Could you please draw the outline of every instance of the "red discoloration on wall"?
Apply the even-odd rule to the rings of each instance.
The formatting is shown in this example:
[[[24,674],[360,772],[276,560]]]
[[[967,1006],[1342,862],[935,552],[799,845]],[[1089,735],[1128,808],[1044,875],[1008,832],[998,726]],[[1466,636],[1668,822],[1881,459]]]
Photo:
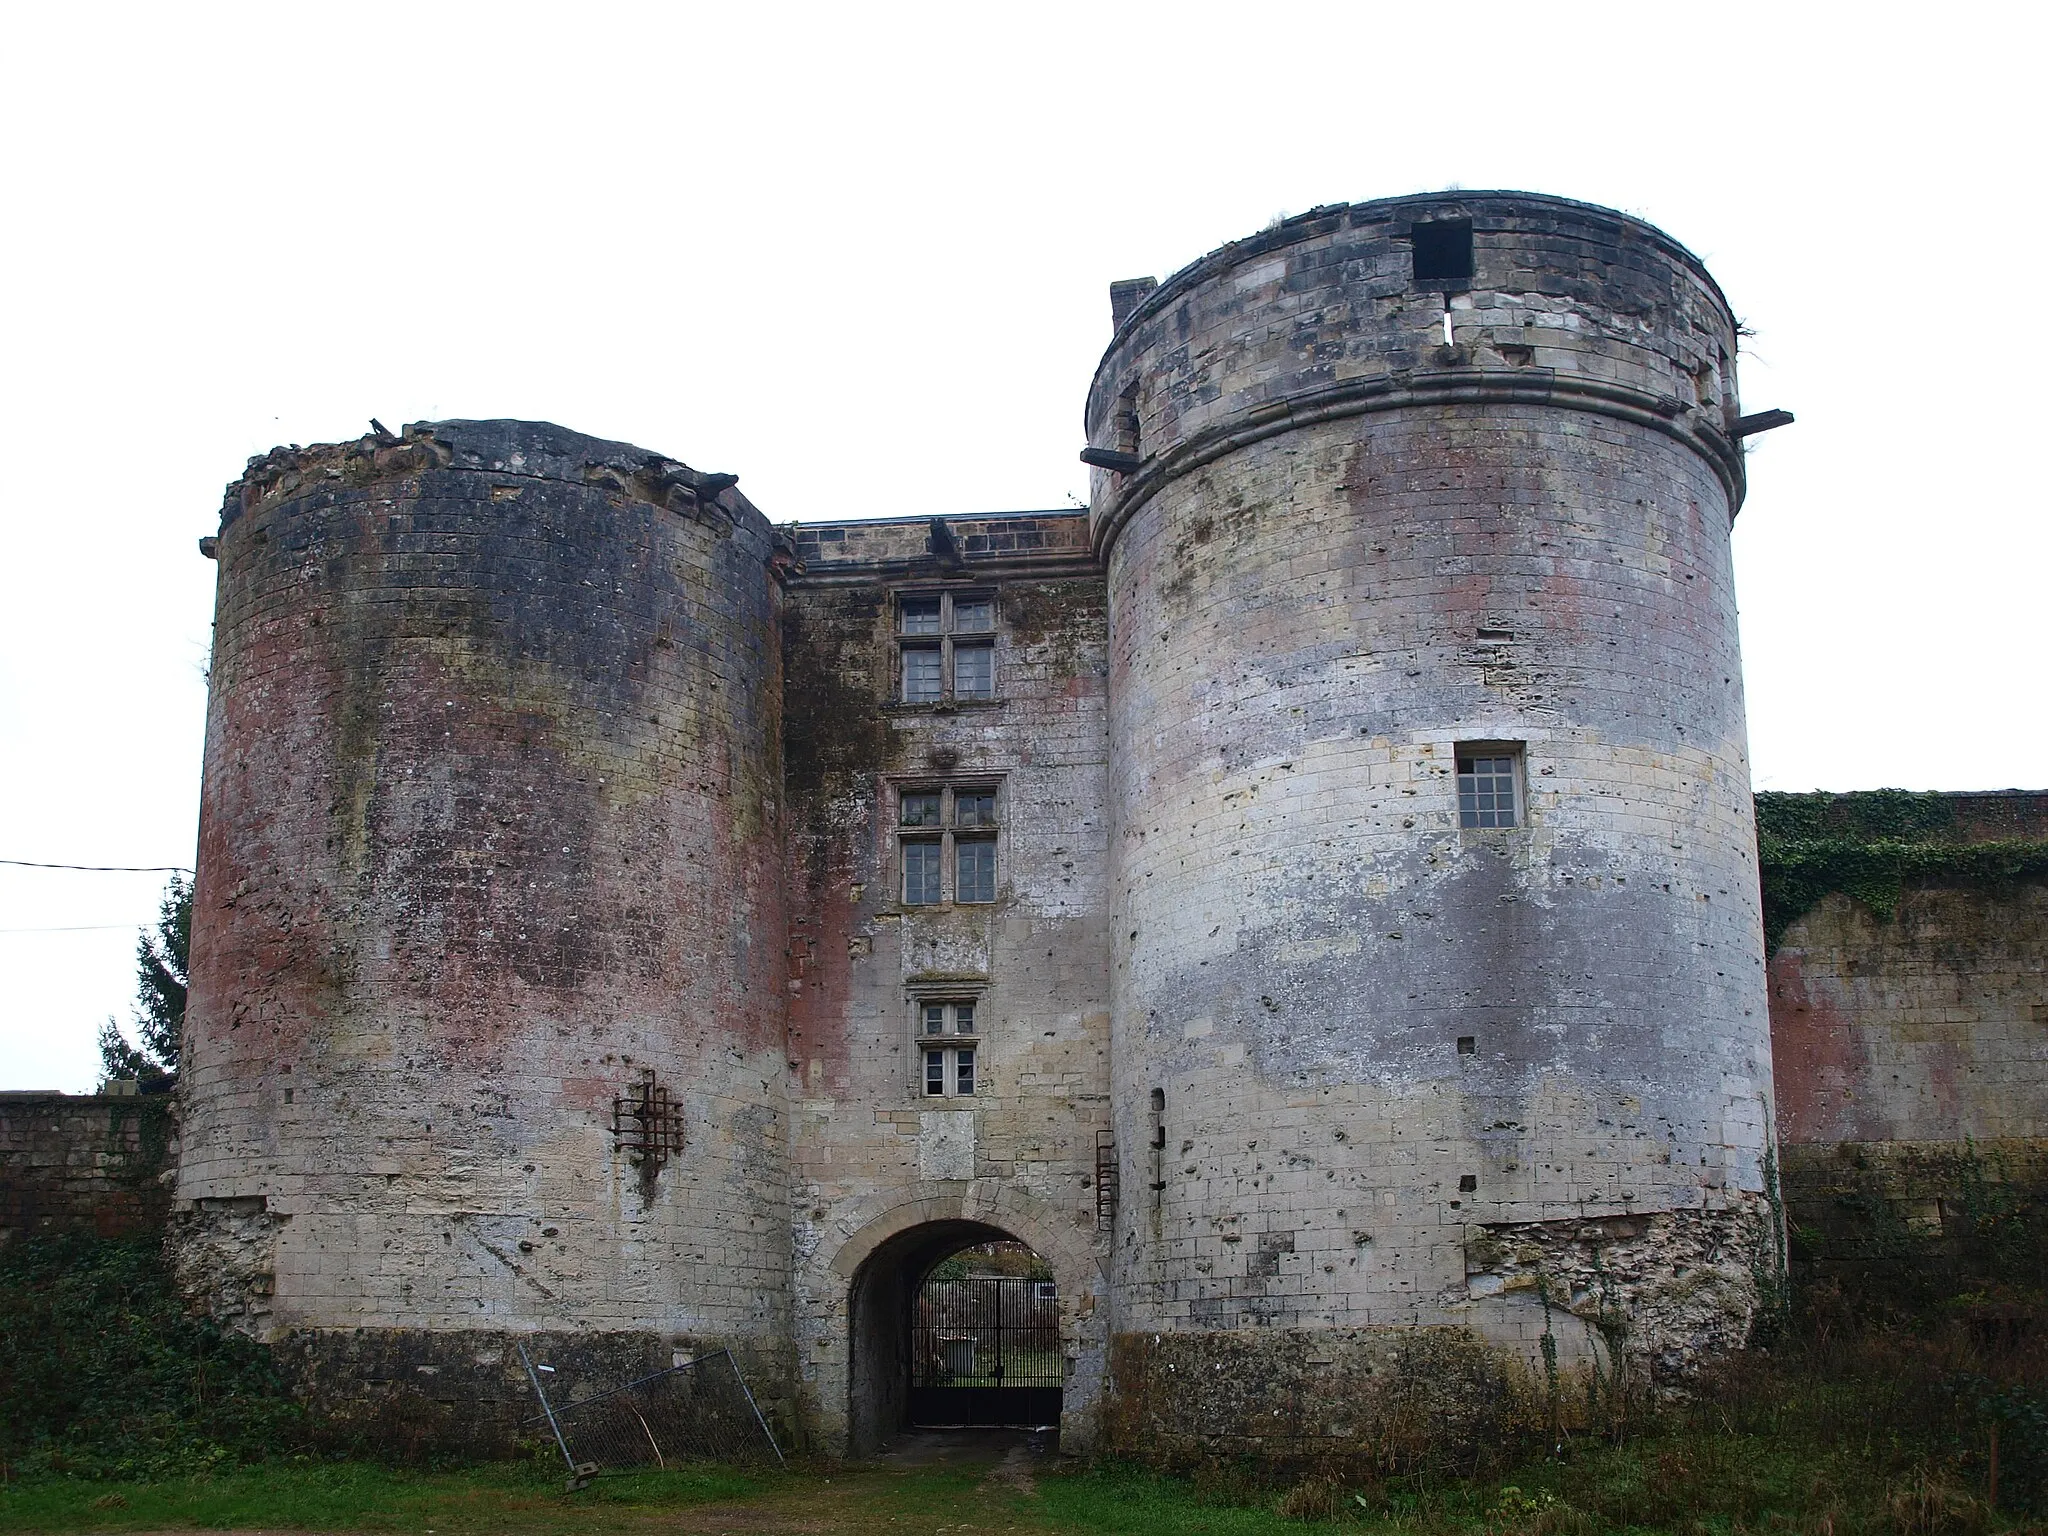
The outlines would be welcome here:
[[[418,430],[405,463],[350,445],[281,453],[253,471],[224,526],[194,939],[180,1195],[195,1207],[192,1241],[237,1244],[245,1215],[275,1244],[276,1320],[294,1326],[480,1326],[494,1317],[549,1318],[583,1328],[699,1329],[737,1338],[781,1336],[787,1299],[786,1132],[781,1113],[784,995],[777,947],[754,936],[783,928],[777,589],[768,578],[768,526],[730,491],[715,505],[691,495],[693,470],[536,423],[453,423]],[[691,1155],[688,1173],[635,1162],[613,1123],[612,1100],[652,1071],[677,1105]],[[614,1283],[626,1263],[656,1266],[666,1280]]]
[[[1771,959],[1768,972],[1769,1000],[1778,1119],[1781,1137],[1789,1142],[1858,1140],[1855,1090],[1864,1067],[1849,1020],[1842,1011],[1838,977],[1807,978],[1803,952],[1781,948]]]
[[[1782,1134],[1787,1145],[1839,1143],[1987,1143],[2036,1139],[2048,1110],[2048,1065],[2040,1020],[2048,1011],[2048,990],[2039,959],[2048,924],[2048,887],[2022,883],[2006,890],[1908,889],[1892,915],[1882,918],[1843,894],[1831,894],[1789,926],[1769,966],[1771,1018]]]
[[[815,1096],[822,1091],[837,1095],[850,1092],[851,945],[857,934],[859,911],[850,861],[845,856],[848,841],[841,839],[833,844],[829,862],[821,872],[800,867],[791,870],[792,889],[799,893],[793,903],[789,935],[789,1058],[799,1094]]]

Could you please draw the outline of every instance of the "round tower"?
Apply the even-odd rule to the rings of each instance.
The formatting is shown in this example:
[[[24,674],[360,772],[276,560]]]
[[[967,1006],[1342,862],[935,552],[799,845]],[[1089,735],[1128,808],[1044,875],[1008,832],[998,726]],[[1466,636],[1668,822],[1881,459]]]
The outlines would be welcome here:
[[[1526,194],[1459,193],[1322,208],[1213,253],[1155,288],[1119,284],[1119,325],[1088,398],[1093,530],[1109,574],[1114,843],[1113,1071],[1122,1196],[1114,1244],[1122,1370],[1208,1368],[1219,1330],[1262,1329],[1271,1371],[1337,1370],[1338,1331],[1460,1324],[1535,1355],[1546,1332],[1568,1367],[1622,1353],[1661,1377],[1741,1341],[1775,1256],[1767,1015],[1729,531],[1742,495],[1730,308],[1698,260],[1652,226],[1601,208]],[[1184,1416],[1205,1412],[1194,1388],[1172,1394]]]
[[[788,1328],[779,897],[776,595],[767,524],[724,477],[545,424],[495,421],[425,423],[343,444],[272,452],[229,489],[213,553],[220,563],[184,1068],[181,1268],[227,1321],[294,1348],[337,1393],[366,1380],[423,1383],[467,1418],[495,1399],[516,1419],[531,1410],[524,1378],[501,1333],[573,1332],[587,1353],[558,1350],[561,1379],[668,1365],[675,1346],[715,1339],[778,1372]]]

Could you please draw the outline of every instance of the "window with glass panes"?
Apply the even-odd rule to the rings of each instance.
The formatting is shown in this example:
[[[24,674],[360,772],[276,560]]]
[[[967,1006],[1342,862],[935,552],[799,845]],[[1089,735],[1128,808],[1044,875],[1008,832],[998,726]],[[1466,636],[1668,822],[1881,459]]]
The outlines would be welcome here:
[[[923,1091],[926,1097],[973,1097],[977,1090],[978,1040],[976,1001],[964,999],[952,1000],[925,999],[918,1003],[918,1022]]]
[[[905,905],[933,905],[943,903],[990,903],[996,901],[998,860],[997,793],[993,786],[909,786],[898,789],[899,852],[902,875],[902,899]]]
[[[1520,750],[1512,747],[1496,746],[1458,750],[1456,766],[1460,826],[1466,828],[1510,828],[1519,825]]]
[[[907,703],[940,703],[949,700],[993,700],[996,696],[995,651],[995,602],[993,594],[982,592],[899,593],[897,634],[900,656],[901,700]]]
[[[904,898],[905,905],[933,905],[943,901],[943,845],[939,839],[906,839],[903,844]]]
[[[955,841],[955,900],[962,903],[986,903],[995,901],[995,844],[992,838],[958,836]]]

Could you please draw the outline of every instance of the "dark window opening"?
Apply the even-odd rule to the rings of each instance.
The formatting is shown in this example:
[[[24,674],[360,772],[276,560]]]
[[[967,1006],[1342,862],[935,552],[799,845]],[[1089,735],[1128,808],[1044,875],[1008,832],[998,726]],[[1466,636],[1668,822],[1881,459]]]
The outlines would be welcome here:
[[[1460,1177],[1459,1184],[1459,1192],[1476,1192],[1476,1176],[1468,1174]]]
[[[1468,282],[1475,274],[1472,224],[1467,218],[1416,224],[1412,229],[1413,277],[1415,282]]]
[[[1456,1039],[1456,1052],[1461,1055],[1471,1055],[1476,1053],[1476,1038],[1472,1036],[1461,1036]]]

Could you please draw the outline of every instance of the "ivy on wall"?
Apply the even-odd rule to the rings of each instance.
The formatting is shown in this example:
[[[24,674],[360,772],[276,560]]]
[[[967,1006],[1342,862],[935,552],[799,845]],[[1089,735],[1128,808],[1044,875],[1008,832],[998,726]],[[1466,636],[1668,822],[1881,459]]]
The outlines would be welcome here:
[[[2039,822],[2016,816],[2011,835],[1971,841],[1984,830],[1968,814],[1984,803],[1978,798],[1939,793],[1880,790],[1840,794],[1762,792],[1755,800],[1767,950],[1775,951],[1786,929],[1833,891],[1846,894],[1884,921],[1891,918],[1905,889],[1919,887],[2002,890],[2024,881],[2048,880],[2048,838]]]

